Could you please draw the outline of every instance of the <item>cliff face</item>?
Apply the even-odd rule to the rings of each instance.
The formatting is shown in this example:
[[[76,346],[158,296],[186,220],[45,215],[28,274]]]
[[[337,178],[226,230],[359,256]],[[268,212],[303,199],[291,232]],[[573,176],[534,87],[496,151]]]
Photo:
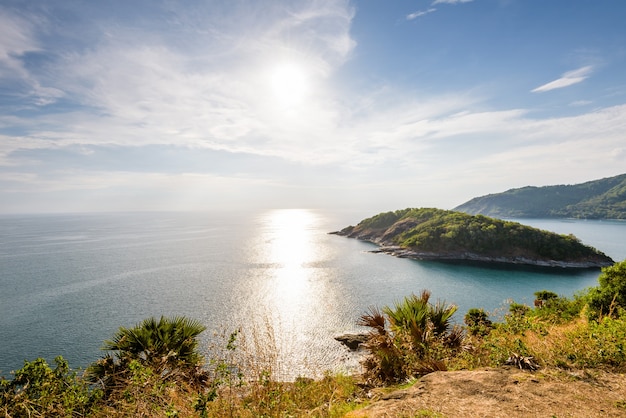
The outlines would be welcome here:
[[[475,216],[453,211],[434,209],[406,209],[400,211],[383,213],[361,221],[358,225],[345,228],[334,234],[376,243],[381,247],[377,251],[400,257],[420,259],[496,263],[568,268],[594,268],[613,265],[612,259],[594,248],[585,245],[572,235],[562,235],[540,230],[514,222],[503,221],[479,215]]]

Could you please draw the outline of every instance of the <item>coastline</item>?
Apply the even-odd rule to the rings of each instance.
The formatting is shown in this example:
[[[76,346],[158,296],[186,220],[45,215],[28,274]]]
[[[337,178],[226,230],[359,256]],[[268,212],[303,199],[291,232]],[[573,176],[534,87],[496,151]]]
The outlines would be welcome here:
[[[576,269],[598,269],[612,265],[612,263],[591,261],[572,261],[540,260],[532,259],[520,256],[510,257],[503,256],[495,257],[490,257],[469,252],[449,253],[420,252],[397,246],[382,246],[369,252],[374,253],[382,253],[394,256],[400,258],[406,258],[424,261],[466,262],[479,264],[527,266],[545,268]]]

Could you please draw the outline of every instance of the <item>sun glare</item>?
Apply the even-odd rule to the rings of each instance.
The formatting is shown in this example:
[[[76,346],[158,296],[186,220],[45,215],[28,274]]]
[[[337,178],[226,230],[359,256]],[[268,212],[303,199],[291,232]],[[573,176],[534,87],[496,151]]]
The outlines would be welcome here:
[[[289,62],[280,64],[273,68],[270,73],[270,84],[272,93],[275,100],[279,105],[287,107],[297,105],[305,100],[309,92],[309,81],[306,71],[300,66],[294,63]]]
[[[302,268],[302,264],[310,261],[313,257],[311,239],[311,227],[314,223],[314,215],[310,212],[306,210],[294,209],[286,209],[272,211],[268,220],[269,227],[272,234],[272,250],[270,255],[273,263],[278,263],[285,269],[294,270],[298,270]]]
[[[302,304],[309,298],[312,291],[311,287],[310,276],[313,270],[306,265],[316,260],[315,248],[313,243],[312,228],[316,221],[314,214],[307,210],[288,209],[271,211],[266,218],[266,239],[271,243],[269,252],[266,256],[269,263],[275,266],[268,296],[276,314],[289,318],[293,318],[299,310],[303,309]]]

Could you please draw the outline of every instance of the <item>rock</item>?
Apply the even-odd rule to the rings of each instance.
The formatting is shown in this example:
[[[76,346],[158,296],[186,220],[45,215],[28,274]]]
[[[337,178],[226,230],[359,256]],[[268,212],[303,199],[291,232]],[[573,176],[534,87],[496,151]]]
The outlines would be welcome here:
[[[463,262],[482,264],[532,266],[536,267],[572,269],[586,269],[606,267],[614,263],[603,260],[563,261],[534,259],[518,256],[503,256],[497,257],[480,255],[467,251],[437,253],[433,252],[415,251],[404,247],[389,245],[384,245],[369,251],[371,253],[382,253],[391,255],[400,258],[407,258],[419,260]]]
[[[333,338],[346,346],[351,350],[357,350],[361,344],[367,341],[367,334],[352,334],[348,333]]]

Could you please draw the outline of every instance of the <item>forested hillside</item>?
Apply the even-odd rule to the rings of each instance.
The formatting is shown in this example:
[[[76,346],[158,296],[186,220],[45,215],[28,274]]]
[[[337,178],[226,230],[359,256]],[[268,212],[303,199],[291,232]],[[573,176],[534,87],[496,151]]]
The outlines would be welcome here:
[[[598,267],[612,264],[612,260],[602,253],[583,244],[574,235],[562,235],[534,228],[515,222],[505,221],[480,215],[475,216],[460,212],[430,208],[408,209],[382,213],[362,221],[358,225],[345,228],[336,234],[373,242],[383,246],[383,251],[402,256],[423,259],[468,260],[520,264],[549,265],[564,267]]]
[[[561,185],[538,187],[531,186],[509,190],[502,193],[492,194],[475,198],[453,209],[470,214],[479,214],[502,218],[550,218],[557,217],[562,218],[607,219],[626,219],[626,174],[574,185]]]

